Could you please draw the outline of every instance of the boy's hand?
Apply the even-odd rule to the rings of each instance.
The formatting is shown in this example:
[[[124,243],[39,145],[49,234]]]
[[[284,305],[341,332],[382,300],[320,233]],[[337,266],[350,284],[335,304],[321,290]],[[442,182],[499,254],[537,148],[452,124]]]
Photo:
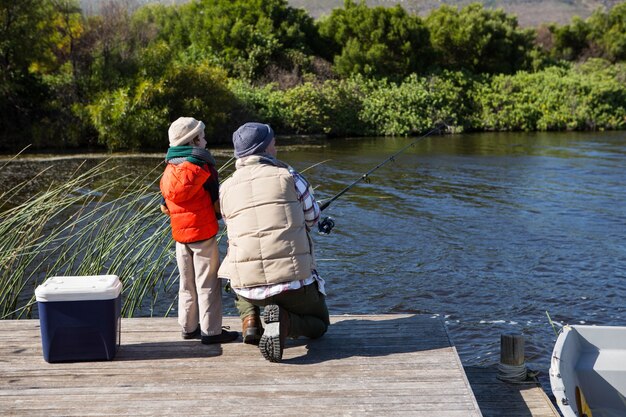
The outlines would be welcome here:
[[[164,205],[160,205],[160,209],[162,213],[167,215],[170,216],[170,213],[168,207]]]
[[[219,199],[218,201],[215,201],[213,205],[217,221],[218,220],[222,219],[222,218]]]

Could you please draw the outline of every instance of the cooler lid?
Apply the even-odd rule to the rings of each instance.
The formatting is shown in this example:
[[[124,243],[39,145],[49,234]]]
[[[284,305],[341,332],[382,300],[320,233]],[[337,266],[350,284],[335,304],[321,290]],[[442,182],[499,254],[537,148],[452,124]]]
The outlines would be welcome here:
[[[93,276],[58,276],[49,278],[35,289],[36,300],[44,302],[59,301],[107,300],[117,298],[122,290],[122,284],[117,275],[95,275]]]

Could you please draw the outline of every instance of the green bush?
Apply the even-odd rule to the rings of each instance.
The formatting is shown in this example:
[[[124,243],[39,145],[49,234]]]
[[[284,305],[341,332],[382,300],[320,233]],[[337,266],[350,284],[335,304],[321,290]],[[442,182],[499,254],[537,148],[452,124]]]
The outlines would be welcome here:
[[[235,99],[228,87],[228,79],[224,70],[207,64],[187,65],[174,63],[159,81],[145,79],[136,86],[123,88],[103,93],[97,101],[87,107],[93,124],[99,133],[99,141],[110,150],[130,149],[135,150],[144,148],[157,149],[167,146],[167,130],[170,123],[181,116],[194,117],[205,122],[205,135],[209,143],[219,143],[232,128],[229,122],[230,111],[235,107]]]
[[[401,79],[411,73],[425,71],[432,56],[428,32],[420,17],[408,13],[399,5],[391,8],[382,6],[370,8],[363,2],[358,4],[350,0],[346,0],[344,8],[334,9],[329,16],[320,20],[318,26],[320,34],[329,44],[334,54],[335,71],[343,77],[358,74],[378,78],[384,77]]]
[[[93,123],[99,134],[99,142],[112,151],[123,149],[141,149],[145,146],[151,146],[155,147],[160,143],[166,144],[165,140],[159,141],[167,130],[168,123],[168,109],[155,105],[163,90],[162,85],[144,81],[136,89],[126,88],[121,88],[110,92],[106,92],[94,103],[87,107]]]
[[[330,136],[367,136],[375,133],[375,128],[362,117],[364,103],[372,89],[372,82],[366,81],[362,76],[355,76],[348,79],[342,80],[329,80],[322,85],[321,92],[323,96],[323,111],[325,115],[325,122],[322,134],[323,133]]]
[[[529,65],[528,53],[534,48],[532,43],[534,35],[532,31],[519,28],[515,17],[505,14],[501,9],[495,10],[489,10],[479,3],[472,3],[459,10],[451,6],[443,5],[429,14],[425,21],[430,33],[430,40],[435,52],[435,59],[441,68],[456,70],[467,70],[476,73],[512,73]]]
[[[577,77],[590,85],[589,92],[583,99],[585,105],[589,110],[588,128],[599,129],[615,129],[619,130],[626,129],[626,63],[611,65],[607,61],[597,60],[591,60],[576,69]]]
[[[482,109],[482,124],[485,129],[494,130],[577,130],[600,129],[623,129],[626,124],[626,85],[623,81],[625,75],[623,66],[608,66],[604,69],[598,69],[599,61],[571,69],[552,67],[536,73],[521,72],[511,76],[504,75],[496,76],[482,86],[478,96]]]
[[[189,116],[205,122],[205,135],[209,143],[218,143],[223,141],[224,136],[232,133],[230,115],[236,104],[235,98],[228,88],[229,82],[226,71],[207,62],[202,63],[184,64],[173,64],[162,79],[163,91],[160,101],[161,106],[168,109],[167,121],[171,122],[182,116]],[[166,138],[166,131],[162,132],[161,137]],[[166,139],[161,144],[167,144]]]
[[[155,40],[165,42],[177,50],[181,51],[191,48],[201,53],[204,57],[212,56],[234,76],[249,80],[258,79],[270,64],[280,63],[289,66],[290,51],[299,51],[309,55],[318,41],[313,19],[302,10],[289,7],[286,0],[197,0],[174,8],[158,7],[150,7],[148,11],[138,11],[137,25],[150,25],[157,33]]]
[[[231,83],[231,90],[239,102],[240,110],[236,117],[241,122],[252,120],[259,120],[270,124],[279,132],[283,134],[325,134],[331,136],[366,135],[374,132],[361,117],[361,110],[363,106],[363,102],[367,95],[368,83],[361,76],[344,80],[329,80],[320,84],[309,82],[287,90],[279,90],[273,85],[267,85],[260,87],[255,87],[245,82],[238,81]]]
[[[281,131],[286,129],[284,112],[286,111],[284,100],[284,92],[277,89],[273,83],[258,87],[251,85],[249,82],[240,80],[232,80],[230,83],[230,90],[234,97],[237,103],[237,112],[232,116],[238,126],[248,121],[258,121],[271,124],[275,129]]]
[[[285,90],[280,90],[271,84],[256,88],[248,83],[238,81],[231,84],[231,88],[239,103],[240,111],[237,117],[240,122],[256,120],[271,124],[276,131],[285,134],[326,134],[330,135],[349,134],[362,134],[358,120],[358,109],[360,104],[346,86],[349,82],[341,81],[328,81],[322,84],[314,84],[310,82]]]
[[[474,127],[473,114],[477,105],[474,102],[474,81],[463,73],[455,72],[444,72],[439,75],[425,77],[409,76],[400,84],[380,82],[369,97],[365,100],[362,118],[373,127],[376,134],[398,136],[419,134],[428,130],[437,122],[443,122],[449,125],[455,132]]]
[[[311,83],[306,83],[285,91],[283,99],[286,111],[284,113],[285,118],[284,122],[293,132],[298,134],[317,133],[323,132],[327,121],[327,115],[324,111],[324,103],[325,99],[323,94],[319,87]]]
[[[610,11],[604,12],[600,9],[596,10],[588,19],[590,30],[589,39],[591,44],[596,44],[600,46],[604,57],[614,62],[626,60],[626,3],[622,2],[615,5]]]
[[[412,76],[400,84],[390,83],[384,80],[377,83],[376,87],[365,101],[362,113],[362,118],[372,125],[376,134],[394,136],[399,135],[404,136],[427,129],[430,123],[427,119],[427,106],[430,98],[423,79]]]

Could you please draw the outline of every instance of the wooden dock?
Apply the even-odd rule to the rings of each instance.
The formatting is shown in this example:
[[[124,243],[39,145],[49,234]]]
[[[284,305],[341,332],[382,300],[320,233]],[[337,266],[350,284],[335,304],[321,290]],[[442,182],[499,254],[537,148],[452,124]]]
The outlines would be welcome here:
[[[0,412],[3,416],[22,415],[81,415],[191,415],[238,416],[249,415],[306,416],[387,416],[470,417],[482,415],[456,351],[451,344],[441,320],[415,315],[383,315],[379,316],[333,316],[328,333],[319,340],[288,340],[283,362],[276,364],[264,360],[256,347],[239,342],[221,345],[203,345],[197,340],[181,340],[179,327],[175,318],[135,318],[122,320],[121,346],[113,361],[48,364],[43,358],[38,320],[0,321]],[[240,331],[239,318],[226,317],[223,324]]]
[[[513,384],[503,382],[497,379],[497,366],[490,367],[466,367],[465,371],[481,411],[484,417],[560,417],[559,413],[538,383],[531,383]]]

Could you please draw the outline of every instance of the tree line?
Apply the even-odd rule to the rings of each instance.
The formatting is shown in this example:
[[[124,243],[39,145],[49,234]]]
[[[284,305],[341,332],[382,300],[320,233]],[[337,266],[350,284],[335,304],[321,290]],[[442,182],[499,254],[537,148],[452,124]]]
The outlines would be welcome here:
[[[514,16],[473,3],[460,9],[444,5],[424,17],[408,13],[401,7],[372,7],[349,0],[326,16],[315,21],[303,10],[289,7],[286,0],[197,0],[179,5],[152,4],[131,10],[123,0],[106,0],[97,16],[83,15],[77,0],[24,0],[0,3],[0,148],[12,150],[30,144],[43,148],[105,147],[110,150],[163,149],[168,125],[182,114],[204,120],[210,145],[228,141],[230,134],[241,122],[254,119],[270,122],[279,133],[346,135],[411,135],[426,131],[435,121],[445,121],[453,131],[507,130],[566,130],[625,129],[626,121],[626,3],[619,4],[608,11],[598,10],[585,20],[574,18],[569,25],[546,24],[536,28],[520,28]]]

